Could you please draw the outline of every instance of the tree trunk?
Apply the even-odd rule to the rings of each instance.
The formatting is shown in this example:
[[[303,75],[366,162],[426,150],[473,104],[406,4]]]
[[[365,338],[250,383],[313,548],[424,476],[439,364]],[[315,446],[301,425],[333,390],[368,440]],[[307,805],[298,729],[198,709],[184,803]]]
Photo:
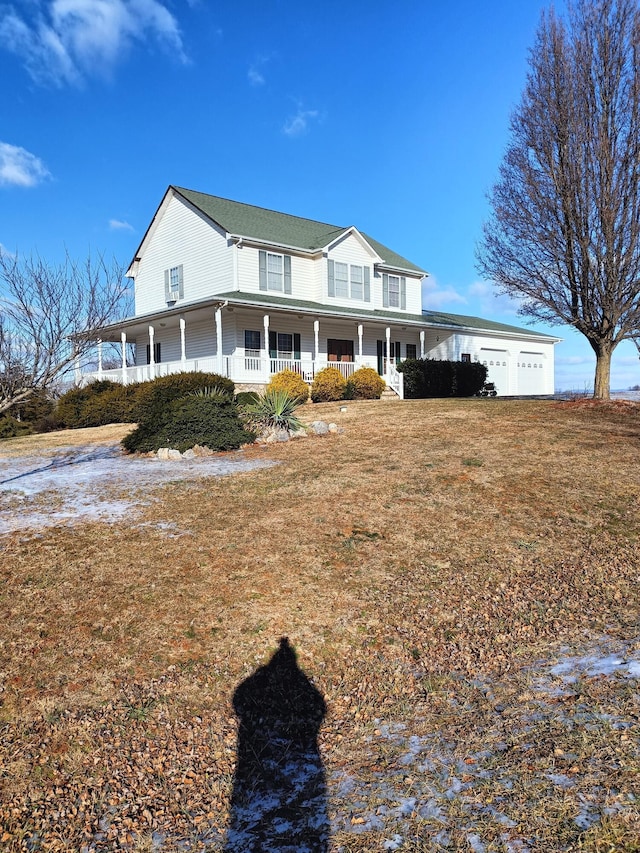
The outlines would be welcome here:
[[[610,378],[612,347],[609,342],[602,342],[596,351],[596,365],[594,385],[594,398],[599,399],[606,400],[610,399]]]

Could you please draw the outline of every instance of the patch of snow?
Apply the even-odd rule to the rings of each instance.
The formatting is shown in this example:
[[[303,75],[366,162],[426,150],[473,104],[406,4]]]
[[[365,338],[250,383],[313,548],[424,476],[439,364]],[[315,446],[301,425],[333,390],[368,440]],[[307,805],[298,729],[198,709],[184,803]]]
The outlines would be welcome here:
[[[131,516],[136,508],[150,501],[149,493],[154,487],[177,481],[192,481],[208,477],[226,476],[267,467],[276,463],[266,460],[244,460],[239,453],[183,460],[179,463],[161,461],[154,457],[135,457],[126,455],[119,445],[85,446],[60,448],[48,455],[7,458],[0,457],[0,534],[28,528],[40,528],[89,521],[112,523]],[[42,508],[45,500],[49,508]]]

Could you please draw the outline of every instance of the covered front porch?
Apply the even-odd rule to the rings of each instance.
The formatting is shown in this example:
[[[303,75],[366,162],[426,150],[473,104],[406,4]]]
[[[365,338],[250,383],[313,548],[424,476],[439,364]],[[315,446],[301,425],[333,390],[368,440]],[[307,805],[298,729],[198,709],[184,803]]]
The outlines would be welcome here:
[[[425,357],[425,330],[413,325],[399,325],[370,320],[363,322],[337,316],[315,316],[294,311],[262,311],[256,306],[235,305],[226,300],[208,308],[200,307],[178,313],[168,312],[147,319],[134,318],[103,330],[103,337],[96,340],[96,358],[92,370],[75,376],[80,385],[100,378],[129,384],[183,371],[200,371],[217,373],[232,379],[237,386],[256,387],[266,385],[274,375],[285,369],[294,370],[310,385],[319,371],[329,366],[337,368],[347,380],[361,366],[375,369],[398,396],[403,397],[403,378],[395,366],[406,358]],[[104,360],[104,347],[107,342],[119,350],[119,365]]]

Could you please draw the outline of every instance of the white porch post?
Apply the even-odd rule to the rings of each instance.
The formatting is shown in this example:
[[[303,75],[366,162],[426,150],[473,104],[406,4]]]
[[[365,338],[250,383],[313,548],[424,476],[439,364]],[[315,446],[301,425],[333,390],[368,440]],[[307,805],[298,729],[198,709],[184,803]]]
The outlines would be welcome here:
[[[263,318],[264,332],[264,355],[263,366],[264,364],[263,375],[264,381],[268,383],[270,378],[270,362],[269,339],[269,325],[270,319],[268,314],[265,314]]]
[[[103,368],[102,349],[102,340],[98,338],[97,345],[98,372],[98,379],[102,379]]]
[[[182,316],[179,320],[180,331],[181,351],[181,362],[184,364],[186,360],[186,344],[185,333],[186,321]]]
[[[313,329],[314,327],[314,362],[318,362],[319,352],[319,320],[314,320]]]
[[[419,334],[420,340],[420,358],[423,359],[425,358],[425,331],[421,329]]]
[[[359,324],[357,328],[358,338],[358,364],[362,366],[363,352],[363,325]]]
[[[222,312],[219,306],[215,311],[216,342],[217,367],[217,371],[221,376],[223,373],[223,356],[222,352],[223,340],[222,317]]]
[[[148,329],[149,339],[149,359],[150,375],[153,380],[156,377],[155,364],[154,339],[155,331],[153,326],[149,325]]]
[[[127,342],[126,332],[123,331],[121,334],[121,345],[122,367],[122,383],[126,385],[127,383],[127,374],[126,351],[126,340]]]
[[[386,330],[386,355],[385,376],[388,380],[390,372],[390,348],[391,328],[387,326]]]

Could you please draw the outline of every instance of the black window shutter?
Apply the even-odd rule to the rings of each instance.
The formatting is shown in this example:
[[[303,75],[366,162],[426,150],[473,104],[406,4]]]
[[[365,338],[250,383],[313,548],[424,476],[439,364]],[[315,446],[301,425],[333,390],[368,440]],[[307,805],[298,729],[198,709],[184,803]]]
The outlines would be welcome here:
[[[275,331],[269,331],[269,342],[270,358],[274,359],[277,358],[277,336]]]
[[[301,360],[301,337],[299,333],[294,333],[293,337],[294,347],[294,360]]]

